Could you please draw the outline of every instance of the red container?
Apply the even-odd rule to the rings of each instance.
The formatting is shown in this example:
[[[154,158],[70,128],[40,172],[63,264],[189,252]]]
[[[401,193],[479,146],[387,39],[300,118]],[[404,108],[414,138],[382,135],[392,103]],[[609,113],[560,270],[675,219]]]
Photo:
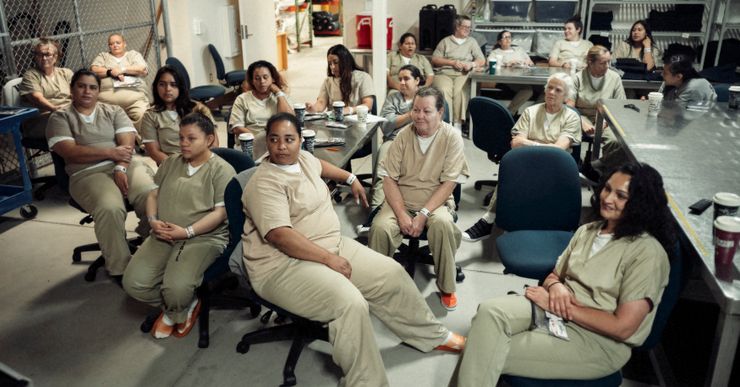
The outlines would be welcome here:
[[[357,48],[372,48],[372,18],[371,14],[361,13],[356,16],[356,26]],[[391,50],[393,39],[393,18],[388,16],[387,21],[387,37],[386,35],[387,50]]]

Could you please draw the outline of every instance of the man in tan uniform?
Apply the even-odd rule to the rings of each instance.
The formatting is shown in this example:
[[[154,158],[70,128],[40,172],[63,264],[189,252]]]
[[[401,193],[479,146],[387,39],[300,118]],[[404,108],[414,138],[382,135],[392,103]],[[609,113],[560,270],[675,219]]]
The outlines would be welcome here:
[[[412,113],[413,123],[401,130],[388,151],[388,156],[380,164],[379,176],[383,176],[383,187],[385,194],[385,202],[374,219],[370,230],[369,247],[385,255],[392,256],[402,241],[404,235],[417,237],[426,229],[432,255],[434,259],[438,285],[443,306],[452,311],[457,305],[455,277],[455,254],[461,242],[461,233],[454,223],[455,205],[452,193],[456,185],[465,181],[469,175],[468,166],[464,156],[462,137],[448,124],[443,122],[444,102],[442,93],[434,87],[423,87],[414,98]]]

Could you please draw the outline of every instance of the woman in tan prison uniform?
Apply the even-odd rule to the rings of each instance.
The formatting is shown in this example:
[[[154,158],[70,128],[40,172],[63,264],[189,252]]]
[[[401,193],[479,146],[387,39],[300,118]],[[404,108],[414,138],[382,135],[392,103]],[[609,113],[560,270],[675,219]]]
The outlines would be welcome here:
[[[35,63],[35,67],[27,69],[19,86],[19,93],[24,102],[39,109],[40,115],[26,121],[22,125],[23,138],[28,138],[45,140],[45,131],[48,120],[51,113],[67,105],[71,102],[70,84],[73,73],[70,69],[55,67],[61,54],[58,41],[42,38],[34,46],[33,50]]]
[[[227,184],[236,174],[231,165],[210,151],[216,136],[211,118],[197,112],[186,115],[180,123],[181,154],[167,158],[157,171],[154,180],[158,187],[149,192],[147,202],[147,216],[152,232],[133,256],[124,276],[123,286],[127,293],[136,299],[157,306],[161,306],[163,310],[150,332],[156,338],[164,338],[173,335],[180,337],[187,335],[197,319],[200,309],[200,300],[193,294],[201,282],[205,271],[223,251],[228,241],[224,193]]]
[[[559,259],[553,271],[540,286],[527,287],[524,296],[503,296],[483,302],[473,320],[468,343],[459,365],[459,374],[452,384],[462,386],[495,386],[501,374],[506,374],[544,379],[596,379],[610,374],[621,368],[630,357],[632,347],[639,346],[648,336],[664,289],[668,281],[669,261],[665,248],[673,245],[672,222],[661,177],[657,171],[645,164],[627,164],[619,168],[596,190],[591,202],[600,220],[580,227]],[[541,330],[530,330],[534,309],[545,310],[563,318],[569,340],[564,340]]]
[[[408,65],[412,65],[418,68],[423,74],[425,81],[419,86],[431,86],[434,78],[434,72],[431,64],[425,56],[416,52],[417,46],[416,36],[412,33],[407,32],[402,34],[398,42],[398,51],[394,52],[389,52],[387,56],[387,84],[389,93],[394,90],[401,91],[401,86],[398,77],[401,68]]]
[[[255,141],[264,142],[264,127],[269,118],[279,112],[295,113],[287,94],[287,84],[273,64],[263,60],[259,60],[249,65],[245,82],[248,86],[248,90],[239,95],[234,102],[228,124],[229,131],[235,138],[235,144],[239,144],[238,136],[243,133],[252,133],[255,137]]]
[[[317,100],[313,103],[306,103],[307,112],[322,112],[327,108],[332,109],[332,104],[337,101],[341,101],[345,103],[344,114],[350,115],[355,113],[357,106],[361,104],[367,106],[372,112],[373,102],[373,97],[375,93],[371,76],[356,64],[352,55],[344,45],[338,44],[330,48],[327,53],[327,77],[321,87]]]
[[[451,311],[457,306],[455,275],[455,254],[460,245],[461,233],[454,222],[455,203],[452,194],[456,185],[464,183],[470,173],[463,151],[463,140],[459,133],[442,120],[444,102],[442,93],[433,87],[424,87],[418,91],[413,101],[412,115],[413,123],[402,129],[393,141],[384,160],[380,164],[378,175],[383,177],[383,188],[385,195],[385,202],[373,220],[370,230],[369,248],[391,257],[402,241],[404,235],[418,237],[426,228],[430,248],[434,261],[442,306]]]
[[[458,15],[455,20],[455,29],[453,35],[446,37],[439,42],[433,53],[432,64],[435,68],[434,86],[444,93],[444,97],[452,111],[452,121],[458,127],[465,120],[470,92],[468,78],[469,73],[483,68],[486,60],[476,40],[470,37],[472,22],[468,16]]]
[[[411,279],[398,263],[340,234],[340,226],[324,178],[346,182],[351,185],[355,198],[367,205],[363,188],[353,175],[300,150],[301,134],[296,117],[287,113],[279,113],[267,122],[268,159],[261,164],[246,185],[242,199],[246,216],[243,236],[245,263],[253,288],[263,298],[291,312],[306,318],[328,323],[329,340],[333,347],[333,359],[342,369],[344,376],[340,384],[350,386],[388,386],[388,381],[374,335],[369,312],[379,318],[404,342],[424,352],[434,349],[458,350],[464,346],[464,337],[452,333],[435,318]]]
[[[153,186],[151,169],[136,158],[132,159],[136,131],[129,119],[120,107],[98,102],[100,79],[91,71],[82,68],[73,75],[71,83],[72,103],[52,113],[46,131],[49,148],[62,157],[66,164],[65,170],[70,177],[69,188],[71,197],[95,218],[94,229],[109,274],[119,281],[131,257],[126,237],[125,222],[127,214],[125,200],[133,205],[139,219],[145,218],[146,196]],[[147,221],[142,221],[137,229],[139,235],[145,237],[149,231]]]
[[[210,111],[206,106],[196,101],[191,100],[187,86],[182,78],[176,70],[167,64],[159,69],[154,79],[152,86],[154,98],[154,102],[141,119],[140,130],[143,144],[148,155],[159,165],[169,156],[180,152],[179,134],[180,130],[179,126],[181,118],[192,112],[197,112],[203,114],[215,123]],[[218,139],[216,135],[211,146],[218,147]]]
[[[100,101],[116,105],[123,108],[136,127],[149,106],[149,98],[147,88],[143,79],[148,73],[148,66],[142,55],[134,50],[126,50],[127,46],[126,42],[121,34],[113,33],[108,38],[109,52],[102,52],[95,57],[90,68],[96,75],[102,79],[102,85],[100,93]]]
[[[520,118],[511,130],[512,138],[511,147],[516,148],[524,146],[553,146],[569,152],[572,146],[580,143],[581,135],[581,125],[578,113],[566,106],[565,101],[574,93],[573,80],[567,73],[555,73],[549,77],[545,87],[545,102],[526,108]],[[493,195],[485,213],[477,222],[462,233],[462,239],[469,242],[481,240],[490,237],[494,225],[497,197],[495,189]]]
[[[579,16],[574,16],[567,20],[564,25],[564,35],[565,39],[556,41],[551,50],[548,63],[550,67],[562,67],[574,71],[585,67],[586,53],[593,45],[590,41],[581,38],[583,28],[583,24]],[[571,60],[577,60],[576,69],[571,69],[572,65]]]

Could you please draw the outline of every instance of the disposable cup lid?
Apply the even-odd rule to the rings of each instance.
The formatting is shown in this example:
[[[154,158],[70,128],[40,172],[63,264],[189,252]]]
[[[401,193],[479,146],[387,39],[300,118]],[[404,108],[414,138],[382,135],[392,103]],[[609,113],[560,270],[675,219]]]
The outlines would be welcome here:
[[[740,233],[740,217],[730,216],[719,216],[714,222],[714,227],[719,230],[727,232]]]
[[[359,105],[361,106],[357,106],[357,110],[358,112],[361,111],[365,111],[365,112],[369,111],[368,107],[364,105]]]
[[[254,135],[251,133],[241,133],[238,138],[239,138],[240,141],[254,140]]]
[[[713,201],[718,204],[731,207],[740,206],[740,196],[736,194],[732,193],[724,192],[719,192],[713,196]]]
[[[316,134],[314,130],[307,129],[302,131],[302,136],[305,137],[315,137]]]
[[[295,103],[293,106],[294,109],[305,109],[307,105],[299,103]]]
[[[335,107],[344,107],[345,105],[343,101],[336,101],[334,102],[333,102],[332,106]]]
[[[729,89],[729,91],[734,92],[740,92],[740,86],[730,86]]]
[[[663,96],[663,94],[659,92],[650,92],[648,95],[649,98],[662,98]]]

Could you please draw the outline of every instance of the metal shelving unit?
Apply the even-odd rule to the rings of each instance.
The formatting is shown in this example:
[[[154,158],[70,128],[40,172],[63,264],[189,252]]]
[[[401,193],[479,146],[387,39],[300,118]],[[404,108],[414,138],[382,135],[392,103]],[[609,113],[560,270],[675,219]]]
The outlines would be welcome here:
[[[702,68],[706,59],[707,42],[712,38],[712,21],[716,20],[717,8],[715,4],[717,0],[589,0],[587,6],[582,7],[582,19],[584,20],[585,38],[595,35],[609,37],[612,43],[627,38],[631,26],[635,21],[648,18],[650,10],[665,11],[672,9],[676,4],[687,5],[704,5],[704,12],[702,19],[702,30],[698,32],[668,31],[653,31],[653,36],[661,49],[665,50],[669,43],[677,42],[695,47],[702,46],[702,51],[699,57],[699,67]],[[614,15],[611,30],[591,30],[591,21],[594,10],[599,11],[612,11]]]
[[[722,7],[721,21],[720,19],[715,25],[715,30],[718,36],[718,45],[714,60],[714,66],[717,66],[722,48],[723,39],[731,29],[740,31],[740,15],[733,15],[732,12],[733,8],[738,13],[740,13],[740,1],[736,0],[735,8],[732,7],[732,0],[720,0],[717,4],[717,12],[719,12]]]
[[[295,6],[296,32],[297,51],[300,52],[301,47],[303,44],[307,44],[311,47],[313,47],[313,40],[314,36],[313,33],[312,10],[313,9],[312,0],[307,0],[303,3],[307,4],[306,8],[307,16],[305,21],[301,22],[301,13],[299,5],[299,0],[294,1]],[[303,28],[308,28],[309,40],[307,41],[301,41],[301,32]]]

